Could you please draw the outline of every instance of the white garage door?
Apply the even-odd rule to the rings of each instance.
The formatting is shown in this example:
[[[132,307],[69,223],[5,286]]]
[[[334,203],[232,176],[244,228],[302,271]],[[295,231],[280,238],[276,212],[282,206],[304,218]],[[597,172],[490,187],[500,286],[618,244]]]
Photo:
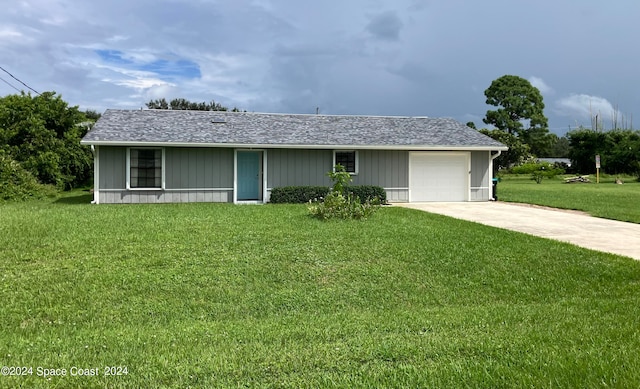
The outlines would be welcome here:
[[[467,201],[469,189],[469,153],[412,152],[409,156],[410,171],[409,184],[411,202],[444,201]]]

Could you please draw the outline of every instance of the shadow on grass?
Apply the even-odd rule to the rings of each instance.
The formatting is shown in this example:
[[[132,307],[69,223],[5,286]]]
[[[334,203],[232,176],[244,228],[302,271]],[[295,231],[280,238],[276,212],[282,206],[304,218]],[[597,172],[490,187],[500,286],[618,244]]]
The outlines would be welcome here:
[[[76,193],[64,196],[54,201],[55,204],[75,205],[84,204],[90,204],[93,199],[93,194],[84,192],[79,192],[81,193]]]

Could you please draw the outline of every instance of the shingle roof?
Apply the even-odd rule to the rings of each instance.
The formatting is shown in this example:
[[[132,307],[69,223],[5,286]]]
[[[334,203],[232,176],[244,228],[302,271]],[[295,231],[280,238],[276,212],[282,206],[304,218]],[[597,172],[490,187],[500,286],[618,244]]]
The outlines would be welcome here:
[[[496,150],[506,150],[504,145],[452,119],[445,118],[357,116],[310,115],[221,112],[209,111],[147,110],[107,110],[82,140],[82,144],[106,145],[161,144],[172,145],[203,145],[267,147],[303,147],[316,148],[341,146],[359,148],[373,147],[380,148],[391,147],[450,149],[463,148],[478,148]]]

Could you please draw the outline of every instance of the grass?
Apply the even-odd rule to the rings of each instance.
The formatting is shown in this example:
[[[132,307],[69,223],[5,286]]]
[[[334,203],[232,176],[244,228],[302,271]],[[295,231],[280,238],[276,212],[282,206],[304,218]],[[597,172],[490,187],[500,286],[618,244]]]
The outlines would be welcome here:
[[[366,222],[321,222],[308,216],[304,205],[237,206],[222,204],[122,205],[89,206],[87,196],[71,196],[60,200],[0,205],[0,366],[31,366],[32,376],[0,376],[0,387],[131,387],[351,387],[640,387],[640,263],[626,258],[405,208],[385,207]],[[67,368],[67,376],[43,378],[37,375],[37,367]],[[69,375],[71,367],[96,368],[99,376],[81,377]],[[106,366],[127,367],[127,375],[103,376]]]
[[[525,203],[541,205],[559,208],[585,211],[593,216],[636,223],[640,223],[640,183],[633,178],[626,178],[623,185],[615,185],[615,176],[606,176],[601,179],[600,184],[596,184],[594,176],[590,177],[592,183],[586,183],[564,184],[564,178],[544,179],[541,184],[537,184],[526,175],[504,175],[498,185],[498,196],[500,201]]]

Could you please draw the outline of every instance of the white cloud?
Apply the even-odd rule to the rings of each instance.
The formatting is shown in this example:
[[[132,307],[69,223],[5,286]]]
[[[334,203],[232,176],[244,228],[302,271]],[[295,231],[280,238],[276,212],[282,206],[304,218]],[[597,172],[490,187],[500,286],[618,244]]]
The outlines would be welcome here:
[[[0,39],[11,38],[18,38],[23,36],[23,34],[15,29],[14,29],[10,27],[2,27],[4,28],[0,28]]]
[[[59,27],[64,26],[67,22],[68,24],[68,19],[64,17],[60,16],[51,16],[53,17],[49,17],[41,19],[40,18],[40,22],[46,25],[50,25],[55,27]]]
[[[106,43],[107,42],[111,44],[116,43],[123,41],[125,41],[129,39],[129,37],[124,35],[115,35],[111,37],[106,39]]]
[[[164,81],[158,78],[156,74],[152,72],[133,70],[120,67],[97,64],[93,64],[95,75],[103,82],[125,87],[140,91],[159,86],[175,86],[170,82]]]
[[[136,79],[104,79],[101,81],[112,83],[116,85],[123,86],[130,88],[141,90],[145,90],[153,87],[160,86],[174,86],[174,84],[168,83],[164,81],[158,79],[152,78],[138,78]]]
[[[586,94],[574,94],[556,101],[556,112],[560,115],[570,117],[577,120],[587,119],[588,120],[597,115],[601,118],[609,119],[613,117],[613,113],[617,111],[612,104],[606,99],[602,97],[588,95]]]
[[[554,89],[552,88],[547,84],[545,82],[542,78],[532,76],[530,77],[529,77],[528,81],[542,93],[540,94],[547,95],[552,94],[554,93]]]
[[[165,84],[161,85],[155,85],[147,89],[144,94],[147,100],[151,100],[164,98],[168,100],[178,97],[183,97],[181,96],[177,96],[178,90],[175,85]]]

